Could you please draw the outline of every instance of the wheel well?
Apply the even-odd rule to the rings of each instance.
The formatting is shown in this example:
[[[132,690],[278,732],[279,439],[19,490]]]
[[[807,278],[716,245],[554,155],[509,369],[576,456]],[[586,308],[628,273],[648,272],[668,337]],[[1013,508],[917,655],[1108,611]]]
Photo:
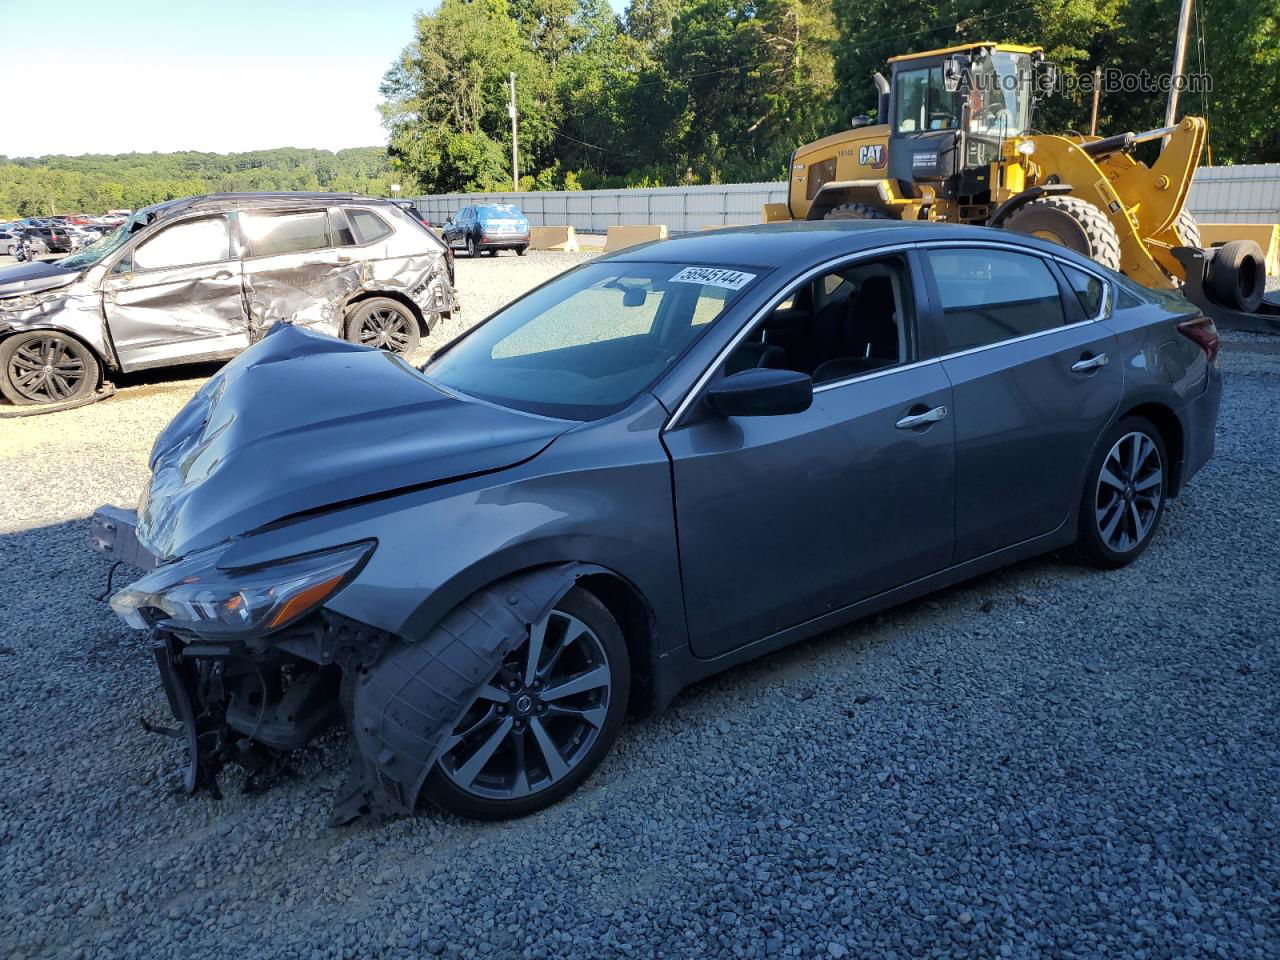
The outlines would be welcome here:
[[[653,656],[655,631],[654,620],[647,603],[631,584],[619,577],[608,573],[593,573],[579,579],[578,584],[590,592],[604,604],[617,621],[622,631],[631,660],[631,679],[630,702],[632,711],[643,715],[651,712],[653,704]]]
[[[1181,488],[1184,450],[1184,440],[1182,426],[1175,413],[1167,406],[1157,403],[1145,403],[1126,411],[1120,419],[1133,416],[1141,417],[1148,420],[1159,430],[1170,460],[1169,475],[1169,497],[1175,497]]]
[[[95,388],[100,387],[104,381],[108,367],[114,370],[115,365],[106,359],[102,354],[83,338],[65,329],[54,327],[25,327],[9,331],[0,336],[0,344],[14,336],[30,332],[37,332],[46,331],[67,337],[81,344],[96,360],[98,367],[98,376]]]
[[[361,292],[347,301],[343,311],[343,332],[344,336],[346,321],[352,308],[359,303],[374,298],[384,298],[396,301],[410,309],[419,326],[419,333],[423,336],[427,336],[429,332],[424,314],[418,305],[405,294],[394,291],[379,291],[375,290]]]

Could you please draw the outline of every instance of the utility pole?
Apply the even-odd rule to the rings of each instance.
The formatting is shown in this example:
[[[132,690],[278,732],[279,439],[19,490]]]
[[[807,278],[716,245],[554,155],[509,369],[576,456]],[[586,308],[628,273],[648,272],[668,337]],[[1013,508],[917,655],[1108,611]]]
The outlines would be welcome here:
[[[1096,66],[1093,77],[1094,83],[1092,102],[1092,110],[1090,128],[1090,136],[1095,136],[1097,132],[1102,76],[1102,71],[1100,66]]]
[[[1165,120],[1165,127],[1171,127],[1176,124],[1179,93],[1177,81],[1183,74],[1186,50],[1193,0],[1181,0],[1181,4],[1175,46],[1172,80],[1168,98]],[[1162,148],[1168,144],[1169,136],[1162,139]]]
[[[508,110],[511,121],[512,141],[512,180],[514,193],[519,191],[517,130],[516,73],[510,72],[510,97]]]

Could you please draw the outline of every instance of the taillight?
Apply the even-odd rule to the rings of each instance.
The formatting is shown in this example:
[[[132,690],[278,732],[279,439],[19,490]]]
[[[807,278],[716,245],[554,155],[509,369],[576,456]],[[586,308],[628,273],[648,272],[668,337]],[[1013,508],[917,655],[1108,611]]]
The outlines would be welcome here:
[[[1215,363],[1220,345],[1220,336],[1213,321],[1205,316],[1179,323],[1177,328],[1180,333],[1197,344],[1204,352],[1210,363]]]

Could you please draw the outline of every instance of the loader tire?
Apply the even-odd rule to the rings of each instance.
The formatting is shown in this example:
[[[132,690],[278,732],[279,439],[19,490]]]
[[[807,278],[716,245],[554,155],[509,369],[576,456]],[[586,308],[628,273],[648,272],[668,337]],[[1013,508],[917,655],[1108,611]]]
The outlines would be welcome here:
[[[1117,230],[1102,210],[1093,204],[1073,196],[1049,196],[1030,202],[1014,211],[1004,223],[1004,228],[1054,242],[1087,256],[1104,266],[1117,271],[1121,269],[1120,240]]]
[[[849,203],[835,206],[825,214],[823,220],[876,220],[891,219],[888,215],[880,209],[866,204],[854,203]]]
[[[1179,213],[1175,223],[1176,230],[1184,246],[1200,248],[1202,244],[1201,235],[1197,221],[1190,211],[1185,209]]]
[[[1215,299],[1224,306],[1247,313],[1256,312],[1262,302],[1266,285],[1266,272],[1261,248],[1256,242],[1249,240],[1235,240],[1225,244],[1215,252],[1208,269],[1208,282]]]

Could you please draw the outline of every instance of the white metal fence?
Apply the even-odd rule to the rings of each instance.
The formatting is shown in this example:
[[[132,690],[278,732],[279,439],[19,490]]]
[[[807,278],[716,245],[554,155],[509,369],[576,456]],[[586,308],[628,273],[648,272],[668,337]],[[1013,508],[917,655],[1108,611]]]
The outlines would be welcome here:
[[[660,188],[432,195],[413,199],[419,210],[433,223],[440,224],[470,203],[514,203],[521,208],[534,226],[571,224],[580,232],[604,232],[609,225],[665,224],[672,233],[699,230],[707,226],[760,223],[763,204],[786,201],[785,182]],[[1205,222],[1280,223],[1280,164],[1200,168],[1192,185],[1188,205],[1197,218]]]

